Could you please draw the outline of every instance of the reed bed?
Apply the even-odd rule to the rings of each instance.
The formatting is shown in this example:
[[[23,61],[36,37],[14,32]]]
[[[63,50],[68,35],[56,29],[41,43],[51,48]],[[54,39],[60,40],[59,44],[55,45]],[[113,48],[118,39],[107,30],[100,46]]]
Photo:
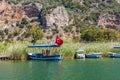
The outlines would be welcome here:
[[[27,45],[30,43],[26,42],[13,42],[11,43],[0,43],[0,45],[2,48],[1,50],[0,48],[0,52],[2,55],[6,55],[11,56],[9,57],[13,60],[26,60],[27,58]]]
[[[63,56],[63,58],[66,58],[73,59],[73,57],[75,53],[75,51],[80,49],[85,50],[85,54],[93,52],[100,52],[104,54],[102,55],[106,55],[109,53],[107,52],[112,52],[112,51],[116,52],[120,52],[120,50],[116,49],[117,50],[113,49],[113,46],[120,45],[120,43],[118,42],[101,42],[85,43],[77,43],[67,42],[63,44],[60,48],[61,52]],[[0,54],[7,55],[11,57],[11,59],[16,60],[26,60],[27,58],[27,53],[32,51],[32,50],[27,48],[28,45],[32,45],[31,44],[30,42],[14,42],[12,43],[0,43]],[[37,48],[36,50],[33,50],[39,52]]]
[[[108,52],[116,51],[117,50],[113,49],[114,46],[119,45],[120,45],[120,43],[118,42],[94,42],[92,43],[67,43],[63,44],[62,48],[61,49],[61,53],[63,53],[63,56],[71,58],[73,58],[73,57],[75,53],[75,51],[80,49],[85,50],[85,54],[93,52],[100,52],[105,56],[107,56]],[[120,50],[118,51],[117,49],[118,53]]]

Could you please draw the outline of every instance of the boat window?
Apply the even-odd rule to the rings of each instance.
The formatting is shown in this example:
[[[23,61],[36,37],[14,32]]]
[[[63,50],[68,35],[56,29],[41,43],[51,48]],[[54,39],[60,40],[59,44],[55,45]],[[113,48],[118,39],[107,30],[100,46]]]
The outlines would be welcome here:
[[[58,54],[59,53],[59,49],[55,49],[55,54]]]
[[[46,54],[47,56],[50,55],[50,50],[46,49]]]

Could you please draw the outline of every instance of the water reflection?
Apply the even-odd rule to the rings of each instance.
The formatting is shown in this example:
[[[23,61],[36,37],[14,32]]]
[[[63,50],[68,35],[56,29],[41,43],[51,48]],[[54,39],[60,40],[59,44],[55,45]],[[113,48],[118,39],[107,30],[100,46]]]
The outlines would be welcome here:
[[[120,59],[87,59],[83,60],[65,60],[60,62],[52,61],[19,61],[0,61],[0,80],[120,80],[119,74],[120,74],[119,70],[118,70],[120,67]]]
[[[53,75],[60,75],[58,71],[62,71],[60,69],[61,65],[60,67],[60,62],[48,61],[30,61],[29,63],[29,67],[31,70],[30,76],[31,74],[32,76],[32,80],[34,78],[36,80],[40,80],[38,79],[45,80],[49,80],[47,79],[52,80],[53,80],[52,78],[54,78],[54,80],[56,79],[57,77]]]

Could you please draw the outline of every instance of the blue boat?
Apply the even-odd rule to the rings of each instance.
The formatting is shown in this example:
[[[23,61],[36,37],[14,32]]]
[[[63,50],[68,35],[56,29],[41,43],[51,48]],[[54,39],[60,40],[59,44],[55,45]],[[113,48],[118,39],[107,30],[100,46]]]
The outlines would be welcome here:
[[[120,53],[111,53],[113,52],[109,53],[109,56],[112,58],[120,58]]]
[[[114,46],[114,48],[120,49],[120,46]]]
[[[84,55],[86,56],[84,57],[89,58],[101,58],[102,56],[102,54],[100,53],[89,53]]]
[[[109,52],[109,57],[114,58],[120,58],[120,53]],[[119,49],[120,49],[120,46],[114,46],[114,48]]]
[[[56,44],[39,44],[41,45],[38,44],[36,45],[28,46],[28,48],[35,48],[44,49],[42,48],[46,49],[43,51],[42,49],[41,53],[28,53],[28,59],[37,60],[61,60],[62,58],[60,53],[58,53],[58,51],[55,52],[57,53],[52,54],[54,53],[50,53],[50,48],[56,48],[56,50],[59,50],[57,48],[59,47],[61,47]]]

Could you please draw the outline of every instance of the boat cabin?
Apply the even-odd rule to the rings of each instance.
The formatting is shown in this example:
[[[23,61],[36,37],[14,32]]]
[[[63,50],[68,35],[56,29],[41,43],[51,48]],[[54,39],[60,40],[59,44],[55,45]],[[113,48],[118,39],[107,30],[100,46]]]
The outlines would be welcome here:
[[[36,49],[34,48],[39,49],[42,51],[38,53],[34,52],[28,53],[28,58],[31,59],[44,60],[61,60],[62,58],[61,57],[61,53],[59,51],[61,50],[57,49],[60,47],[56,44],[39,44],[35,45],[28,46],[28,48],[31,48]]]

